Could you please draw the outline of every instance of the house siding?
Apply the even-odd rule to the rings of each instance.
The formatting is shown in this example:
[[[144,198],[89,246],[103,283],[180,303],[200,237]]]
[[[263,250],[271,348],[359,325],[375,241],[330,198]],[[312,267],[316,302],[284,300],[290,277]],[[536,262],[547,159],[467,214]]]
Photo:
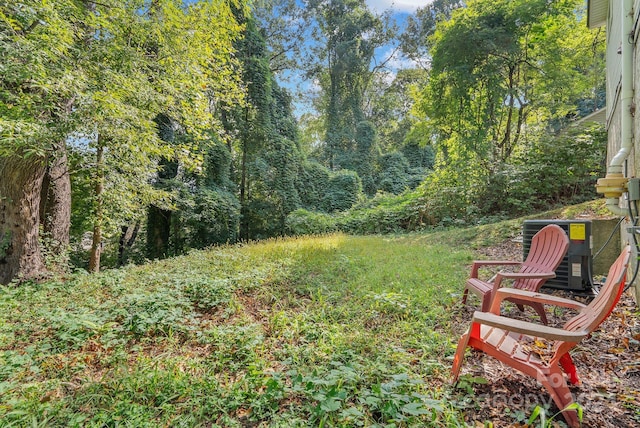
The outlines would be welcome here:
[[[607,118],[606,125],[608,133],[607,166],[621,148],[621,131],[622,109],[625,108],[620,101],[621,97],[622,58],[619,52],[623,42],[630,36],[622,34],[622,1],[590,0],[589,5],[590,28],[606,25],[607,36],[606,53],[606,88]],[[640,105],[640,48],[638,43],[640,31],[640,0],[634,0],[633,65],[633,104],[636,106]],[[627,178],[640,177],[640,156],[635,155],[640,145],[640,126],[640,111],[633,117],[633,131],[632,150],[625,163],[623,173]],[[622,243],[633,242],[633,239],[627,231],[628,224],[620,229]],[[637,280],[634,286],[636,302],[640,302],[640,287]],[[606,20],[601,17],[605,6],[608,10]],[[628,204],[624,197],[620,199],[623,205]],[[634,255],[638,255],[634,247]]]
[[[605,25],[608,14],[609,2],[608,0],[588,0],[588,4],[589,8],[588,13],[588,25],[593,28]]]
[[[619,93],[621,79],[622,63],[622,59],[619,51],[621,47],[622,33],[622,17],[619,11],[616,13],[610,10],[607,21],[606,60],[607,77],[606,96],[606,101],[608,116],[608,121],[611,121],[611,117],[616,109]],[[613,2],[609,4],[609,8],[615,8],[621,4],[618,2]]]

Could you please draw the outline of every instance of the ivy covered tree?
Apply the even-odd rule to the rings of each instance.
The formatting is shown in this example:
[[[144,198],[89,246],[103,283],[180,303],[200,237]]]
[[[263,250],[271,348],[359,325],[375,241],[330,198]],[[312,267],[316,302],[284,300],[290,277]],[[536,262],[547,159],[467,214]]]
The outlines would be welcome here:
[[[331,170],[344,169],[355,170],[356,134],[357,125],[367,119],[365,115],[365,94],[375,72],[373,64],[375,49],[385,44],[389,39],[388,27],[383,18],[372,13],[363,0],[309,0],[308,7],[317,25],[314,34],[316,42],[313,52],[317,59],[308,73],[317,80],[322,89],[321,108],[325,120],[324,127],[325,131],[323,155],[328,166]]]
[[[147,247],[147,256],[151,259],[166,257],[169,253],[170,238],[173,210],[171,206],[161,199],[159,199],[155,202],[150,204],[148,208],[147,219],[147,237],[146,241]],[[159,190],[172,191],[178,174],[179,166],[177,160],[163,157],[158,160],[158,168],[154,182],[154,187]],[[179,131],[179,125],[167,115],[163,114],[159,114],[155,119],[159,138],[166,144],[177,144],[180,138],[176,135]]]
[[[243,38],[236,43],[240,60],[239,73],[242,79],[246,97],[243,104],[223,107],[221,114],[231,141],[230,145],[234,160],[232,178],[237,183],[241,212],[240,219],[239,238],[245,240],[261,238],[284,233],[284,221],[287,214],[297,208],[300,202],[295,184],[298,167],[301,157],[297,141],[297,125],[290,107],[291,99],[283,88],[279,87],[270,68],[270,53],[255,19],[249,16],[244,23],[245,27]]]
[[[380,154],[379,153],[376,131],[371,122],[367,121],[362,121],[356,125],[355,135],[354,136],[355,150],[354,154],[353,167],[358,174],[361,180],[364,192],[369,196],[373,196],[377,189],[375,178],[375,167]]]
[[[180,254],[192,248],[202,248],[216,244],[235,243],[238,238],[240,218],[240,204],[236,192],[237,186],[230,179],[232,159],[228,146],[223,141],[219,140],[209,148],[205,156],[202,173],[192,173],[182,177],[182,181],[176,181],[174,185],[177,193],[176,202],[176,211],[173,212],[171,225],[174,232],[170,238],[170,249],[172,254]]]

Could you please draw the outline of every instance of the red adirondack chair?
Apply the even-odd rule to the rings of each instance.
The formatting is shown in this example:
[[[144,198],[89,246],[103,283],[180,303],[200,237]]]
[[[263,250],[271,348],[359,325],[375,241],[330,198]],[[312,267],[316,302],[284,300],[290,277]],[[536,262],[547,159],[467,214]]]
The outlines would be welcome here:
[[[569,350],[594,331],[610,314],[619,300],[624,287],[631,249],[627,246],[610,269],[605,283],[594,300],[586,306],[580,303],[570,300],[533,292],[506,288],[498,290],[489,312],[475,312],[469,329],[459,341],[452,368],[453,380],[457,381],[466,348],[471,347],[481,351],[493,357],[540,382],[548,391],[559,409],[563,410],[573,403],[573,398],[562,371],[567,374],[572,384],[580,384]],[[512,297],[537,303],[579,309],[579,313],[565,324],[563,328],[554,328],[500,316],[500,306],[502,301]],[[552,351],[551,355],[544,358],[530,345],[541,339],[550,342]],[[576,410],[566,410],[563,414],[568,424],[574,428],[580,425]]]
[[[544,227],[533,236],[529,252],[524,262],[487,260],[473,262],[470,278],[467,280],[461,303],[466,303],[469,291],[479,296],[482,302],[481,309],[484,312],[488,311],[496,291],[502,287],[504,279],[513,279],[513,288],[530,291],[537,292],[544,283],[550,278],[554,278],[556,269],[562,261],[567,252],[569,245],[569,239],[563,229],[557,225],[551,224]],[[480,268],[487,266],[499,266],[502,265],[521,265],[517,273],[500,271],[491,282],[478,278]],[[520,310],[524,310],[523,305],[531,306],[539,315],[543,323],[547,325],[547,320],[543,305],[511,297],[510,300],[518,306]]]

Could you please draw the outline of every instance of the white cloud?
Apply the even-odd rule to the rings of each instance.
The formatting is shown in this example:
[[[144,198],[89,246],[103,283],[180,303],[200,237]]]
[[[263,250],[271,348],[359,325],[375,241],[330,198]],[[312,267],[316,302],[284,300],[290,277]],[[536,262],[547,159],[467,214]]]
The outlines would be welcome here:
[[[398,12],[414,12],[417,8],[422,7],[431,2],[432,1],[426,0],[366,0],[366,2],[370,8],[378,12],[381,12],[387,9],[391,8]]]

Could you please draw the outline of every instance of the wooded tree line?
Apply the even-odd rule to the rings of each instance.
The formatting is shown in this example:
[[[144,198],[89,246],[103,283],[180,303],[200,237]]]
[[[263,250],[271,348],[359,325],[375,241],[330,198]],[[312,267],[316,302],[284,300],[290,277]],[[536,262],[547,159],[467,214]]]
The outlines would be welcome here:
[[[250,6],[242,0],[183,1],[179,0],[67,0],[55,1],[0,1],[0,261],[0,282],[37,278],[72,264],[93,271],[139,259],[164,257],[211,245],[277,236],[290,232],[290,218],[304,212],[339,213],[381,194],[408,195],[420,208],[420,222],[437,223],[443,219],[511,213],[590,194],[583,186],[604,160],[602,133],[582,131],[572,139],[553,137],[573,120],[604,104],[603,34],[586,30],[579,0],[433,1],[409,17],[402,29],[390,13],[379,15],[368,9],[364,0],[260,0]],[[306,92],[314,108],[296,119],[292,91],[282,88],[301,76],[312,85]],[[397,66],[399,55],[411,61],[408,67]],[[575,150],[582,150],[588,158],[571,159]],[[553,175],[554,181],[532,179]]]

